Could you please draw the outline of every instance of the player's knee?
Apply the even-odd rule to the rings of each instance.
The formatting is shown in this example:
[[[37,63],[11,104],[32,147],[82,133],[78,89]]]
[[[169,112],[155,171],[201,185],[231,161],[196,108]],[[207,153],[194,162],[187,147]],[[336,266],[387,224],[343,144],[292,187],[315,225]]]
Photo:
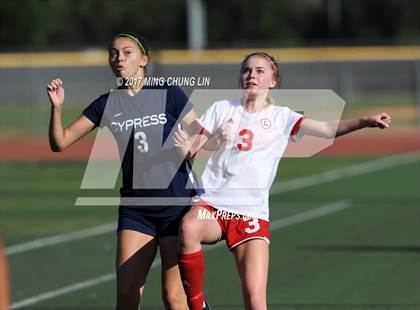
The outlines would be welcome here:
[[[142,285],[132,279],[131,280],[117,275],[117,295],[122,297],[126,297],[139,296]]]
[[[139,294],[138,289],[137,289],[133,286],[131,286],[123,284],[118,284],[117,287],[117,295],[123,298],[133,296]]]
[[[201,237],[201,231],[199,223],[195,220],[193,220],[190,218],[186,218],[181,221],[180,226],[180,242],[182,246],[187,246],[191,244],[194,244],[201,241],[200,239]]]

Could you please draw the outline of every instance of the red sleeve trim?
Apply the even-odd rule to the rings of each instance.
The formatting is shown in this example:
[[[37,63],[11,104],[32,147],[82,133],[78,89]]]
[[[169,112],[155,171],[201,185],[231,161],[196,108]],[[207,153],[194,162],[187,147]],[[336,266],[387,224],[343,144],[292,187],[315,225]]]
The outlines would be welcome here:
[[[207,137],[209,140],[212,135],[196,120],[190,125],[190,128],[191,132],[188,132],[192,135],[198,134],[199,135],[203,135]],[[192,148],[189,153],[189,157],[192,158],[197,154],[198,150],[197,150],[200,143],[200,138],[197,138],[193,143]]]
[[[196,132],[198,132],[199,135],[204,135],[208,138],[210,138],[212,136],[209,131],[204,128],[196,119],[193,123],[195,133]]]
[[[294,126],[291,131],[290,136],[296,135],[296,134],[298,131],[302,122],[302,121],[307,117],[303,116],[299,118],[296,122]]]

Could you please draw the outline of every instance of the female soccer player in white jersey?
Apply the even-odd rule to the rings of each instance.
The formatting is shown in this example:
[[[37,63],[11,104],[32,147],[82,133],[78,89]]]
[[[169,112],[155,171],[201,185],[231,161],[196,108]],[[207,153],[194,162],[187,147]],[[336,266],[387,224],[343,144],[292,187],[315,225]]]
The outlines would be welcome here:
[[[122,198],[135,199],[149,197],[165,198],[194,196],[195,191],[185,189],[189,176],[186,160],[182,162],[168,188],[162,189],[140,189],[133,185],[133,179],[140,171],[133,172],[133,160],[155,158],[162,146],[162,141],[172,140],[169,135],[180,119],[183,126],[189,126],[196,118],[191,104],[183,92],[178,87],[168,86],[151,87],[144,85],[145,69],[149,61],[148,48],[144,39],[133,33],[123,33],[115,36],[108,48],[109,54],[109,64],[115,75],[128,85],[101,96],[90,104],[76,120],[67,127],[63,128],[61,118],[64,100],[64,91],[63,82],[59,79],[52,80],[47,86],[48,94],[51,103],[50,144],[53,151],[62,151],[97,127],[106,127],[111,130],[118,145],[122,162],[123,185],[121,189]],[[190,203],[180,206],[143,206],[123,205],[119,207],[117,251],[116,269],[117,273],[117,309],[138,309],[142,290],[149,270],[159,247],[162,269],[162,295],[166,309],[188,309],[187,303],[181,280],[177,263],[177,242],[178,226],[181,218],[188,210]],[[161,102],[144,100],[139,105],[139,99],[156,90],[167,96],[155,96],[150,98],[163,98]],[[159,171],[165,175],[165,165],[154,161],[153,172]],[[125,144],[118,136],[126,136]],[[141,166],[142,173],[148,167]],[[110,97],[119,99],[112,101]],[[139,137],[144,140],[137,141]]]
[[[385,128],[389,126],[390,118],[386,113],[355,119],[340,121],[337,129],[336,124],[308,119],[288,108],[272,105],[269,90],[279,85],[279,66],[272,56],[259,51],[246,56],[241,65],[240,87],[245,90],[243,100],[227,100],[216,102],[197,120],[203,129],[199,139],[201,145],[207,136],[221,135],[222,140],[229,140],[209,158],[202,176],[203,193],[196,197],[196,201],[190,210],[181,221],[179,266],[190,309],[201,309],[203,302],[203,279],[204,261],[201,243],[213,243],[225,238],[228,247],[234,255],[241,279],[245,309],[266,310],[266,290],[269,255],[269,238],[268,203],[269,189],[275,176],[279,157],[281,157],[290,138],[298,134],[329,138],[342,135],[366,127],[376,127]],[[194,154],[197,150],[194,140],[198,137],[189,137],[184,131],[179,131],[174,137],[176,146],[186,155],[188,151]]]

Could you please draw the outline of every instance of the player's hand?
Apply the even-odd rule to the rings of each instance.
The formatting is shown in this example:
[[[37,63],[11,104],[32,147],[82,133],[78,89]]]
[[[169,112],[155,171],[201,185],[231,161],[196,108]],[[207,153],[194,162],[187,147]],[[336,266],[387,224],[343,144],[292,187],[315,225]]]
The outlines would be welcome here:
[[[231,139],[231,127],[228,125],[230,124],[223,124],[218,130],[216,133],[215,138],[218,146],[221,147],[225,146]]]
[[[52,106],[56,108],[61,108],[64,102],[65,95],[64,91],[63,82],[59,79],[53,79],[47,86],[47,90],[48,96]]]
[[[387,128],[389,127],[391,122],[391,118],[387,113],[383,112],[382,113],[376,114],[365,118],[366,127],[378,127],[382,129]]]
[[[187,132],[180,128],[174,133],[173,140],[175,147],[177,147],[180,152],[184,157],[188,154],[190,153],[192,146],[192,140],[190,136]]]

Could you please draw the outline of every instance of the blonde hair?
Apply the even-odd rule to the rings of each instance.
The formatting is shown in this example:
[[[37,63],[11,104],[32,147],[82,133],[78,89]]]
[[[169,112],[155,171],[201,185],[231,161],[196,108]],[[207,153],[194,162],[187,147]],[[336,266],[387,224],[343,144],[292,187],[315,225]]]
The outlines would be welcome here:
[[[255,56],[259,56],[265,59],[269,62],[271,67],[273,71],[273,79],[275,80],[276,84],[275,88],[279,88],[281,83],[281,77],[279,71],[279,67],[278,63],[274,58],[274,57],[264,52],[258,51],[250,54],[246,55],[241,63],[241,67],[240,71],[242,75],[242,73],[245,67],[247,62],[251,57]],[[271,94],[268,94],[267,101],[268,104],[275,104],[275,101]],[[239,82],[240,84],[240,79]]]

